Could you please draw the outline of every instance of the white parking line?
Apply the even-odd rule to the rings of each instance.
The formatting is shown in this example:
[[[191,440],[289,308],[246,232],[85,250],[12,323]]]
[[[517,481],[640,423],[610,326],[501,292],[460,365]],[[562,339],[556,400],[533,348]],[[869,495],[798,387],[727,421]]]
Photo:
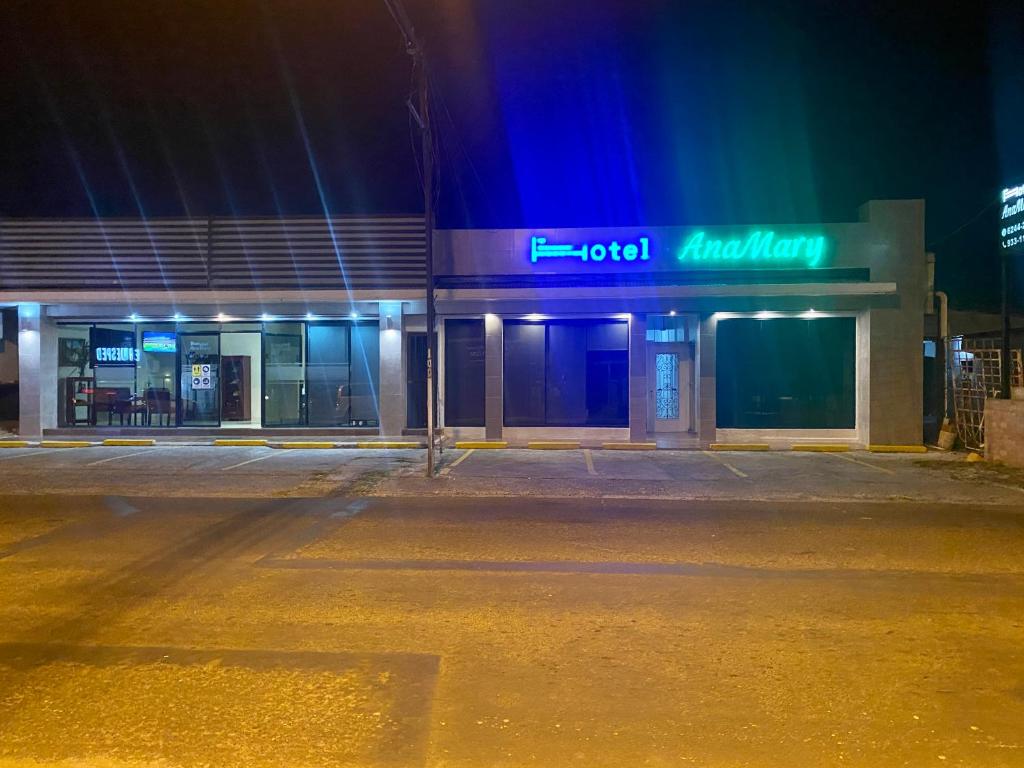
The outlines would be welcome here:
[[[33,456],[36,456],[54,452],[59,449],[41,449],[37,450],[34,450],[29,453],[18,453],[14,455],[0,455],[0,460],[7,461]],[[9,450],[18,450],[16,449],[6,449]]]
[[[463,455],[458,458],[448,466],[442,469],[439,473],[441,475],[447,475],[450,471],[452,469],[468,458],[476,449],[468,449]]]
[[[878,471],[892,475],[897,474],[893,470],[875,465],[862,460],[847,456],[841,453],[836,453],[827,453],[825,454],[839,459],[874,469]]]
[[[141,451],[110,457],[87,463],[85,466],[92,466],[140,455],[147,453],[152,453],[152,449],[144,451]]]
[[[720,463],[735,475],[741,478],[747,478],[748,475],[727,462],[719,456],[711,451],[703,450],[702,453],[714,459]]]
[[[237,468],[256,462],[268,459],[276,455],[284,455],[287,451],[273,451],[265,455],[261,456],[235,464],[221,468],[221,471],[231,470]]]
[[[589,475],[595,476],[598,474],[594,466],[591,450],[589,449],[584,449],[583,452],[586,464],[587,470]]]

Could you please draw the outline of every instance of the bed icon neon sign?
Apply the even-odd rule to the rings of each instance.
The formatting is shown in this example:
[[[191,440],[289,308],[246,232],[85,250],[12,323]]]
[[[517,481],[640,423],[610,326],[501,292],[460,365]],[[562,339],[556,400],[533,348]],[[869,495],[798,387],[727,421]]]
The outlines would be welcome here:
[[[584,262],[603,262],[607,260],[613,262],[645,262],[650,259],[649,242],[648,237],[639,237],[637,242],[622,244],[614,240],[609,242],[585,243],[578,246],[571,244],[548,244],[546,237],[540,236],[531,236],[530,261],[535,265],[540,259],[555,258],[577,258]]]

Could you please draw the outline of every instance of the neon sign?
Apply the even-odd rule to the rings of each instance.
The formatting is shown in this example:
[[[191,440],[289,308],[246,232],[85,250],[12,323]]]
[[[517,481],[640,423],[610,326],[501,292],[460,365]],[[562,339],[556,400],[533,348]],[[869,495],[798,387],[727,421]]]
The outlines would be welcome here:
[[[741,238],[710,238],[705,231],[698,231],[688,236],[678,255],[678,261],[702,266],[733,263],[740,263],[754,267],[763,266],[800,266],[811,268],[820,266],[826,254],[826,238],[822,236],[795,236],[779,237],[774,230],[756,230]]]
[[[531,237],[530,262],[536,264],[540,259],[551,258],[578,258],[583,262],[602,262],[607,259],[613,262],[647,262],[650,258],[648,237],[639,237],[637,243],[629,243],[622,245],[617,241],[590,244],[584,243],[577,247],[571,244],[547,244],[547,237]]]

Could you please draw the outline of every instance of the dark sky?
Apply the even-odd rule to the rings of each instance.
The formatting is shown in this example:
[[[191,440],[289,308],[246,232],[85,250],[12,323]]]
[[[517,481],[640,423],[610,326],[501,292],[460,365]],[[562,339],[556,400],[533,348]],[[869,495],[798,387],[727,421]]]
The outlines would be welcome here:
[[[855,220],[857,206],[871,198],[923,197],[928,201],[928,244],[938,255],[938,280],[957,307],[997,305],[996,197],[1002,184],[1024,180],[1024,141],[1015,137],[1024,121],[1024,29],[1020,4],[972,2],[677,2],[636,0],[406,0],[430,53],[442,175],[441,226],[617,225]],[[405,97],[411,89],[409,61],[383,0],[103,1],[8,0],[0,6],[0,216],[182,215],[421,211],[422,205]]]

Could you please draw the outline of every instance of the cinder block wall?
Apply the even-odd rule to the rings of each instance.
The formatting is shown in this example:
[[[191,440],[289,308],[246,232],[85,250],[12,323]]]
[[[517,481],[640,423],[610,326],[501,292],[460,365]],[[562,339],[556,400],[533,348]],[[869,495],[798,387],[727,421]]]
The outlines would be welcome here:
[[[1008,400],[988,399],[985,408],[985,457],[990,460],[1002,462],[1011,466],[1024,467],[1024,400]]]

